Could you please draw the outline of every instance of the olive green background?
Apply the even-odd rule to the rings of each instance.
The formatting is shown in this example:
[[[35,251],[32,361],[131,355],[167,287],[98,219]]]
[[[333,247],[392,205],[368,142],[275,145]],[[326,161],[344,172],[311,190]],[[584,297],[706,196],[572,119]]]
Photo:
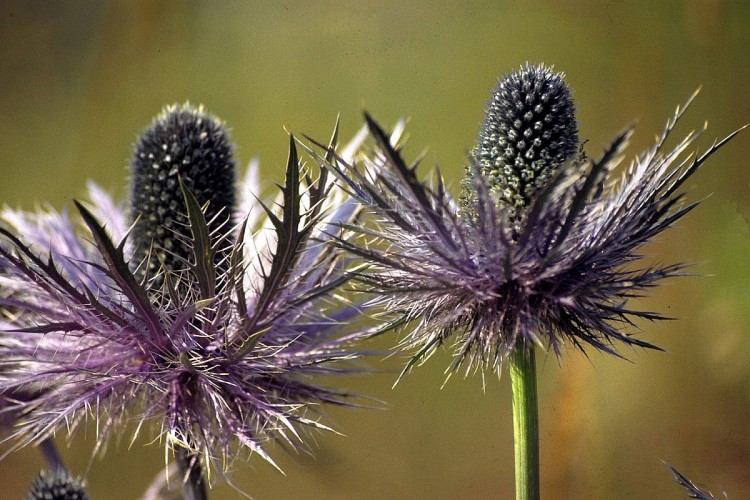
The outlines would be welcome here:
[[[597,156],[613,135],[634,119],[639,123],[628,158],[649,146],[673,110],[700,84],[703,91],[677,131],[679,135],[710,122],[699,142],[700,147],[750,121],[750,3],[742,1],[577,1],[413,2],[398,1],[166,2],[138,1],[25,2],[4,0],[0,5],[0,202],[32,210],[38,202],[69,209],[90,178],[121,196],[126,196],[127,162],[136,135],[166,103],[200,102],[230,125],[241,165],[258,155],[268,192],[281,180],[288,140],[285,129],[326,139],[339,112],[344,138],[358,130],[364,108],[385,124],[409,117],[407,156],[426,152],[422,173],[437,164],[455,188],[467,153],[476,137],[485,102],[498,77],[525,62],[545,62],[566,73],[577,103],[580,131],[590,155]],[[732,499],[750,498],[750,169],[750,130],[717,154],[688,184],[690,200],[705,199],[702,206],[645,250],[660,262],[695,261],[694,272],[705,276],[670,280],[636,305],[678,318],[672,322],[640,323],[644,338],[669,352],[624,349],[625,361],[589,350],[588,356],[571,349],[559,360],[543,353],[539,358],[542,490],[544,499],[685,498],[662,462],[668,462],[718,495],[724,489]],[[344,435],[313,434],[314,458],[273,447],[270,451],[288,475],[281,475],[256,456],[236,466],[232,479],[257,499],[503,499],[513,497],[512,432],[508,379],[488,377],[484,391],[481,376],[455,377],[441,390],[449,353],[437,355],[391,390],[404,354],[371,363],[383,371],[341,382],[347,387],[386,402],[383,410],[329,410],[330,423]],[[112,443],[103,459],[88,460],[96,431],[93,425],[79,433],[68,450],[64,436],[58,440],[72,469],[86,472],[92,499],[137,498],[164,464],[162,445],[139,440],[129,450],[127,437]],[[42,462],[35,450],[23,450],[0,462],[0,498],[21,498]],[[383,350],[395,344],[397,334],[389,334],[367,346]],[[210,492],[213,499],[238,497],[225,483]]]

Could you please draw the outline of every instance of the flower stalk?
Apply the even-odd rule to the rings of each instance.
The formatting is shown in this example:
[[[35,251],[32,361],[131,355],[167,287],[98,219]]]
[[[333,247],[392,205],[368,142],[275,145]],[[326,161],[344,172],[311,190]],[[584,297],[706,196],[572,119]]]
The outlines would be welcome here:
[[[525,343],[518,343],[513,350],[509,357],[509,367],[512,391],[512,404],[514,435],[516,500],[536,500],[540,499],[539,478],[539,444],[538,403],[536,377],[535,352],[534,346],[527,348]]]

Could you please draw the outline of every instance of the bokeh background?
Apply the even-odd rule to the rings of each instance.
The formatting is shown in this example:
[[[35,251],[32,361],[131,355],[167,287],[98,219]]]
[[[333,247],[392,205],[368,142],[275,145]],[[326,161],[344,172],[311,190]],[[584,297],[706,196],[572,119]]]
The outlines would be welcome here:
[[[437,163],[455,189],[483,116],[483,108],[498,77],[527,61],[545,62],[564,72],[576,98],[581,133],[590,156],[597,156],[613,135],[634,119],[639,123],[629,156],[649,146],[675,107],[702,84],[701,93],[677,134],[711,124],[698,142],[700,147],[750,121],[750,3],[739,0],[633,1],[493,1],[489,2],[319,1],[186,2],[136,1],[1,1],[0,6],[0,202],[32,209],[40,202],[68,209],[90,178],[125,197],[128,159],[136,135],[166,103],[190,101],[204,105],[231,125],[241,165],[259,156],[267,189],[281,180],[287,152],[287,130],[326,139],[339,112],[345,138],[360,128],[363,108],[388,125],[409,117],[408,157],[427,151],[422,172]],[[640,324],[644,338],[667,349],[667,353],[626,349],[627,362],[592,351],[586,356],[571,349],[559,361],[552,355],[540,356],[542,493],[545,499],[685,498],[664,465],[666,461],[715,493],[725,490],[731,499],[750,498],[750,164],[750,132],[745,131],[690,181],[690,200],[705,199],[701,207],[646,250],[662,261],[689,260],[701,276],[669,281],[642,305],[680,319],[656,324]],[[232,478],[257,499],[505,499],[514,496],[509,380],[454,377],[441,389],[449,353],[438,354],[391,389],[404,356],[373,361],[382,372],[345,381],[347,387],[387,402],[383,410],[329,410],[329,422],[344,435],[316,434],[313,457],[271,449],[286,477],[254,456],[248,465],[239,464]],[[143,441],[112,443],[104,459],[89,460],[95,429],[92,425],[68,446],[62,435],[58,440],[73,471],[87,474],[92,499],[136,499],[163,466],[163,449]],[[23,450],[0,461],[0,498],[22,498],[42,462],[35,450]],[[213,499],[239,497],[225,484],[210,492]],[[395,333],[371,343],[375,350],[394,345]]]

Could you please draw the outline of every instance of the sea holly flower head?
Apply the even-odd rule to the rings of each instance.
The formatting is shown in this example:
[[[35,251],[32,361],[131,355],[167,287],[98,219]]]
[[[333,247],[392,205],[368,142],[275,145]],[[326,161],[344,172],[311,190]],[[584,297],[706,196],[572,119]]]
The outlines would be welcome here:
[[[491,101],[477,147],[473,150],[463,187],[467,195],[456,201],[437,172],[430,183],[419,178],[416,165],[409,165],[381,127],[370,116],[365,116],[377,148],[363,168],[339,159],[330,165],[345,187],[371,214],[368,225],[346,226],[352,235],[337,243],[370,264],[358,278],[385,310],[396,314],[393,325],[411,324],[400,345],[414,354],[404,371],[424,360],[446,342],[456,346],[452,371],[465,364],[467,370],[487,368],[497,371],[514,348],[550,347],[558,356],[566,341],[579,349],[587,345],[618,356],[617,344],[656,348],[627,330],[638,319],[660,319],[660,314],[630,307],[629,299],[640,296],[666,278],[682,274],[683,264],[641,264],[639,255],[644,245],[695,207],[695,203],[685,204],[681,186],[733,134],[696,156],[684,155],[696,135],[692,133],[670,150],[665,143],[685,108],[680,106],[653,147],[637,156],[619,179],[612,174],[625,151],[632,129],[620,133],[597,160],[588,160],[579,150],[573,103],[562,76],[543,66],[526,65],[500,81]]]
[[[97,423],[97,450],[135,421],[133,440],[145,429],[152,429],[169,452],[183,450],[223,473],[245,449],[271,460],[263,445],[275,437],[295,446],[304,446],[302,431],[307,428],[327,428],[321,421],[321,404],[351,404],[350,393],[318,383],[314,377],[356,371],[359,353],[352,344],[361,334],[346,324],[360,309],[334,293],[349,277],[340,261],[341,254],[323,244],[333,228],[356,217],[359,208],[331,184],[324,169],[316,178],[303,166],[291,137],[285,182],[273,203],[258,202],[257,163],[252,163],[235,200],[232,150],[223,124],[200,109],[188,105],[168,107],[140,137],[132,163],[131,207],[117,203],[97,185],[89,185],[89,203],[76,203],[80,219],[47,207],[34,213],[4,207],[0,232],[0,391],[4,411],[15,418],[8,451],[38,443],[60,431],[71,433],[91,419]],[[349,157],[359,144],[353,143],[342,154]]]

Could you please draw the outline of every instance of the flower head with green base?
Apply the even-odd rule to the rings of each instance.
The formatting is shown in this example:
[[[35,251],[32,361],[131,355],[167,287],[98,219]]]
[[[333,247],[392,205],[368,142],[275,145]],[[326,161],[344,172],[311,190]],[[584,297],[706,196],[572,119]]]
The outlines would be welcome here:
[[[334,293],[349,278],[336,253],[324,244],[331,227],[351,221],[358,209],[330,184],[324,170],[316,180],[302,167],[292,138],[284,185],[273,204],[258,203],[257,166],[252,163],[236,201],[233,154],[223,123],[199,109],[187,105],[168,107],[139,138],[132,165],[132,207],[124,208],[96,186],[89,186],[91,204],[76,203],[85,232],[66,214],[50,209],[32,213],[4,208],[0,233],[0,304],[4,313],[0,335],[0,394],[5,394],[4,408],[15,417],[10,450],[38,443],[60,431],[72,432],[92,418],[96,423],[99,449],[113,435],[135,427],[134,439],[150,423],[168,451],[190,461],[182,470],[187,475],[199,461],[223,473],[243,450],[255,451],[271,462],[263,447],[268,439],[279,438],[294,446],[304,445],[299,431],[305,428],[327,428],[321,422],[321,404],[352,404],[348,393],[318,383],[314,378],[359,370],[356,361],[360,354],[352,344],[361,335],[346,324],[360,310]]]
[[[637,318],[658,319],[661,315],[628,307],[628,302],[666,278],[682,274],[683,264],[637,266],[643,245],[679,220],[697,204],[683,205],[682,185],[731,135],[698,157],[686,158],[683,154],[697,135],[691,134],[670,151],[664,144],[684,108],[679,108],[654,147],[637,156],[619,179],[612,178],[632,132],[630,128],[619,134],[597,161],[590,161],[580,152],[572,98],[561,76],[542,66],[526,65],[500,81],[492,98],[478,144],[472,152],[463,185],[465,195],[458,201],[447,190],[439,173],[431,183],[421,180],[373,118],[366,117],[378,149],[362,170],[341,160],[332,165],[347,190],[371,213],[369,227],[349,227],[355,237],[338,243],[371,265],[359,278],[387,310],[399,313],[402,322],[414,322],[401,347],[417,351],[407,368],[423,360],[447,341],[457,346],[453,369],[466,363],[468,368],[488,367],[499,372],[502,362],[518,346],[546,346],[559,354],[565,340],[582,349],[586,344],[615,355],[617,343],[653,348],[651,344],[620,330]]]

